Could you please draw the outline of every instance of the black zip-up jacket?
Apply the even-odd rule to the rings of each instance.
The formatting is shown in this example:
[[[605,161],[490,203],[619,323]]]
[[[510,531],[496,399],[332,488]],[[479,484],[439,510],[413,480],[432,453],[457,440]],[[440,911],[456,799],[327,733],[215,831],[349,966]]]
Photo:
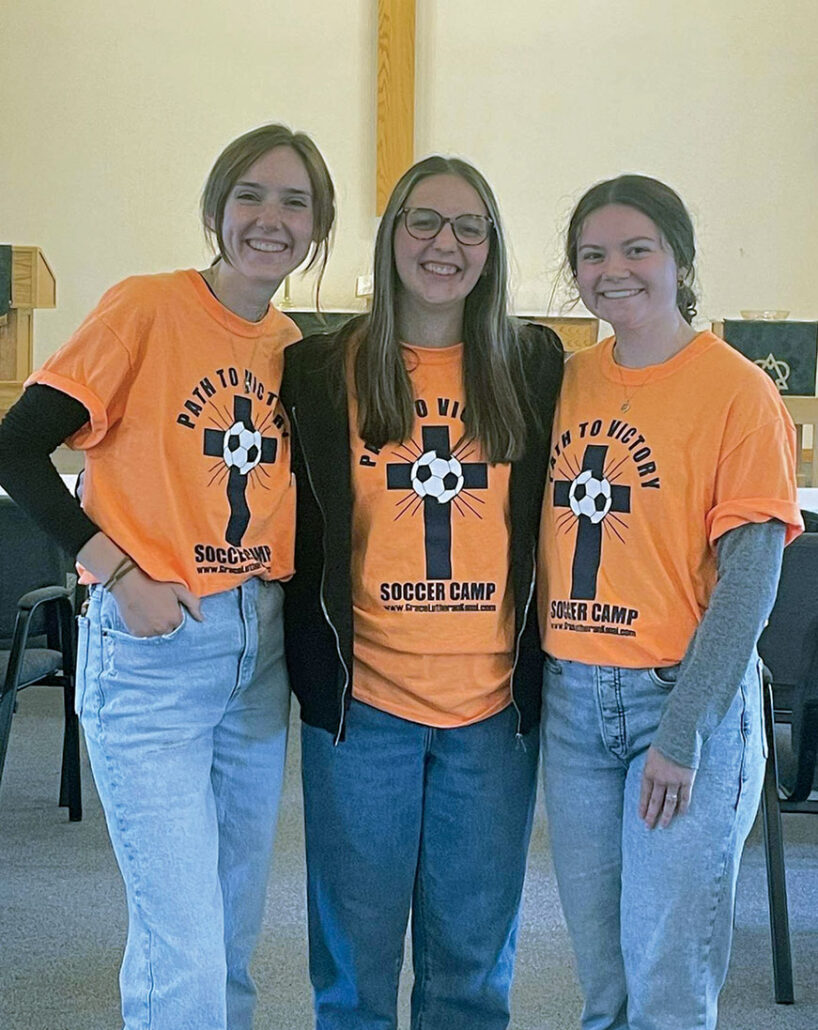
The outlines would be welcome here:
[[[291,422],[293,469],[298,485],[295,575],[286,585],[284,610],[286,654],[292,687],[300,703],[303,721],[330,731],[338,741],[343,740],[344,717],[353,693],[353,626],[351,564],[352,489],[348,406],[337,385],[337,363],[329,357],[348,335],[348,327],[332,335],[314,335],[287,347],[281,396]],[[537,538],[549,451],[549,435],[563,371],[563,348],[556,334],[543,326],[530,326],[521,334],[525,342],[524,376],[541,425],[529,418],[528,446],[523,456],[511,464],[510,489],[511,547],[515,629],[515,649],[511,694],[518,712],[518,732],[525,733],[539,721],[542,665],[534,592]]]

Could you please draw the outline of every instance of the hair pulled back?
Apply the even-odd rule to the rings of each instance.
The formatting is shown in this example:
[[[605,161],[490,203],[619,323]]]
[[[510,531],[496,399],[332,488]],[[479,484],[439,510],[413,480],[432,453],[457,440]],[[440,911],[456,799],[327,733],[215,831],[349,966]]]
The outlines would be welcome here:
[[[654,222],[674,257],[678,273],[676,304],[683,318],[689,325],[697,313],[697,297],[693,287],[695,276],[695,239],[691,218],[678,194],[667,185],[652,177],[635,174],[626,174],[596,184],[585,193],[576,206],[570,219],[566,236],[566,259],[572,275],[576,278],[578,241],[585,221],[594,211],[611,204],[620,204],[639,210]]]

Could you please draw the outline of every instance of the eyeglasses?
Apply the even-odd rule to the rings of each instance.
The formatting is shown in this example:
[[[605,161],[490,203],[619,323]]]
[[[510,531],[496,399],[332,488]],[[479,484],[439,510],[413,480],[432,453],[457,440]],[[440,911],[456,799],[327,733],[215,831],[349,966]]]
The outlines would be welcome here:
[[[462,214],[453,218],[445,217],[433,209],[417,207],[418,208],[403,208],[398,212],[398,216],[403,216],[407,232],[415,239],[428,241],[434,239],[447,223],[451,224],[453,233],[457,241],[463,245],[470,246],[478,245],[486,240],[494,221],[489,217],[476,214]]]

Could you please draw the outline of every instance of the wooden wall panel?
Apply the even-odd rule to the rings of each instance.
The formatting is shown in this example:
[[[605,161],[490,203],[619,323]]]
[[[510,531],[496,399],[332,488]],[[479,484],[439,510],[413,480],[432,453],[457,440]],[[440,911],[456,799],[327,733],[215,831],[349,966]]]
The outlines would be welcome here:
[[[414,160],[414,89],[415,67],[415,0],[378,0],[378,41],[376,211],[378,217],[382,214],[392,189],[399,178]]]

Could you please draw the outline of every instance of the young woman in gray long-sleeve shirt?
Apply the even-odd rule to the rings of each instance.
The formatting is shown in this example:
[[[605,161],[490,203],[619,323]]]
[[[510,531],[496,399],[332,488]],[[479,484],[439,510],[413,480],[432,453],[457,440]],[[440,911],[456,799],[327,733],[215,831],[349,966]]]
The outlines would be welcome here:
[[[758,806],[764,762],[756,641],[774,600],[783,545],[802,529],[795,488],[793,426],[769,377],[712,334],[692,329],[694,237],[689,216],[677,194],[657,180],[629,174],[594,186],[582,197],[569,223],[566,252],[572,278],[586,307],[613,326],[615,335],[569,361],[554,430],[541,533],[540,617],[546,661],[542,731],[546,801],[560,895],[577,956],[585,1030],[660,1030],[716,1027],[718,997],[728,965],[736,878],[740,855]]]

